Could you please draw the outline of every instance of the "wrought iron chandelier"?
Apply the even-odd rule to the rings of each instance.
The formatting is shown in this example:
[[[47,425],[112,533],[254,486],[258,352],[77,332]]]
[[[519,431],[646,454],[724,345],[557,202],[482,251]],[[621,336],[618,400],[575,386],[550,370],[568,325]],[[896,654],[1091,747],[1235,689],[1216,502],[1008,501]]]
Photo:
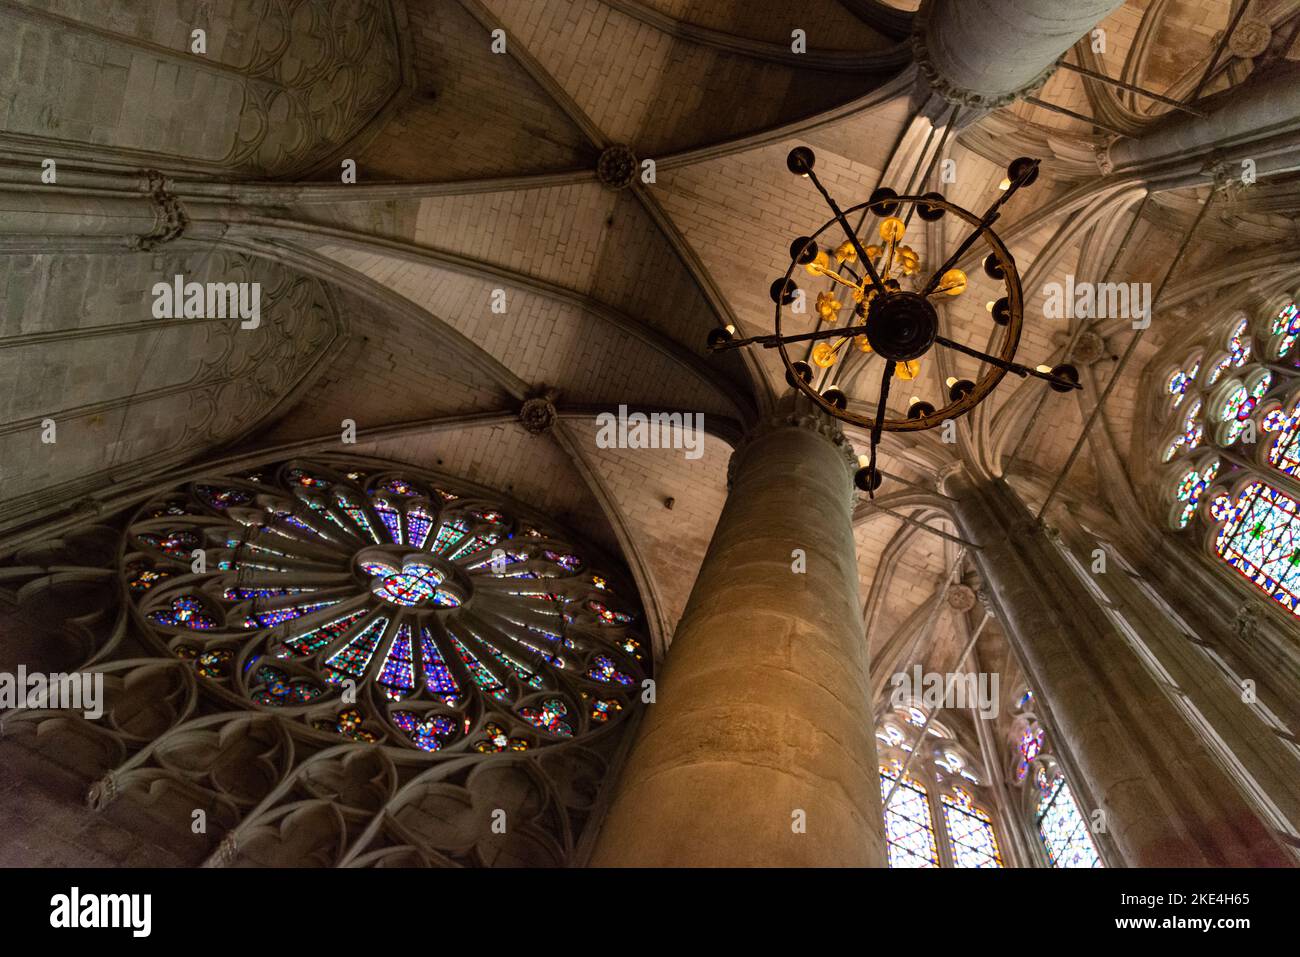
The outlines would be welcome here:
[[[1012,195],[1037,180],[1039,160],[1022,157],[1010,163],[998,197],[981,217],[948,201],[938,192],[903,196],[884,186],[874,191],[867,202],[842,210],[816,175],[814,151],[800,145],[787,154],[787,167],[792,173],[811,180],[834,214],[813,235],[797,237],[790,246],[791,263],[784,276],[772,284],[770,294],[776,305],[774,334],[739,339],[733,326],[712,329],[707,340],[711,353],[752,345],[777,349],[785,366],[787,381],[834,417],[870,430],[870,454],[861,459],[854,483],[873,497],[882,480],[876,466],[876,450],[883,432],[933,429],[966,413],[987,398],[1008,372],[1043,379],[1056,392],[1080,389],[1078,370],[1069,364],[1029,367],[1014,361],[1023,325],[1023,296],[1015,259],[991,227]],[[986,305],[993,323],[1002,332],[987,352],[941,334],[936,298],[962,296],[972,283],[957,265],[981,239],[988,249],[981,265],[984,275],[999,285]],[[936,345],[982,360],[977,380],[949,377],[945,384],[949,401],[940,407],[913,395],[904,418],[889,418],[887,404],[893,379],[912,380],[920,373],[920,359]],[[924,279],[919,255],[902,240],[914,214],[923,221],[937,221],[949,213],[973,228],[941,266]],[[807,298],[791,278],[797,267],[827,284],[814,300],[818,320],[812,332],[783,333],[783,312],[790,307],[790,323],[797,322]],[[874,355],[883,360],[873,415],[853,410],[849,392]],[[858,236],[869,215],[876,217],[880,244],[864,244]],[[820,238],[838,224],[847,238],[833,248]],[[809,360],[791,358],[791,344],[809,343]],[[841,311],[851,303],[851,318],[845,326],[837,325]],[[814,366],[824,370],[819,385],[814,387]],[[856,229],[848,220],[859,213]]]

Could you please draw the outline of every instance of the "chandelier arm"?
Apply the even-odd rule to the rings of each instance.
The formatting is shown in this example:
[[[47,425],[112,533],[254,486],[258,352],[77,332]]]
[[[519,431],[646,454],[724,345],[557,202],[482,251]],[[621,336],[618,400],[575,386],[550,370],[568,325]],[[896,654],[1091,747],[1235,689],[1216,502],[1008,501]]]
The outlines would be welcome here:
[[[845,231],[859,258],[877,290],[883,293],[884,287],[878,272],[863,248],[857,235],[851,226],[838,205],[821,183],[814,170],[810,166],[805,173],[827,202],[836,219]]]
[[[775,334],[723,341],[711,347],[711,351],[717,352],[756,344],[761,345],[765,348],[776,348],[780,344],[817,340],[840,336],[850,336],[865,333],[866,325],[858,325],[842,328],[827,327],[813,332],[784,336]]]
[[[1028,367],[1012,361],[1004,360],[956,342],[940,335],[936,335],[935,342],[1016,374],[1022,377],[1033,376],[1055,384],[1081,390],[1082,385],[1048,373],[1044,373],[1035,368]]]
[[[921,293],[922,297],[930,295],[942,276],[957,263],[979,236],[989,228],[1000,216],[1000,208],[1014,195],[1027,179],[1037,171],[1039,161],[1035,160],[990,206],[972,233],[967,236],[956,250],[932,276]]]
[[[886,358],[882,379],[880,393],[870,439],[870,453],[869,464],[872,481],[868,482],[868,498],[874,500],[874,481],[878,475],[876,471],[877,455],[877,448],[882,434],[891,382],[895,368],[895,361]]]

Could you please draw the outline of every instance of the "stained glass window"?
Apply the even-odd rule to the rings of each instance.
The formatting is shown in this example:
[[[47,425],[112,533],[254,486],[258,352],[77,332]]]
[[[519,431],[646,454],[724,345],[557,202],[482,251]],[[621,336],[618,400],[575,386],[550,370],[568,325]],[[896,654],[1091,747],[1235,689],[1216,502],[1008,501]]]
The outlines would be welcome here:
[[[1173,396],[1173,408],[1178,408],[1185,398],[1189,387],[1199,372],[1200,364],[1198,359],[1189,368],[1176,370],[1166,384],[1166,391]]]
[[[1051,775],[1041,767],[1037,779],[1039,791],[1035,820],[1049,859],[1055,868],[1094,868],[1104,866],[1092,841],[1087,823],[1080,813],[1069,787],[1062,775]]]
[[[1300,503],[1263,482],[1252,482],[1241,491],[1216,539],[1215,550],[1226,563],[1293,614],[1300,616]]]
[[[931,821],[930,803],[926,788],[909,776],[904,776],[884,810],[885,834],[890,868],[927,868],[939,866],[936,840]],[[901,773],[901,767],[895,762],[880,767],[881,796],[883,801],[887,797]]]
[[[1198,398],[1190,405],[1181,425],[1181,431],[1171,440],[1164,453],[1163,460],[1167,462],[1173,459],[1180,449],[1192,450],[1200,446],[1204,438],[1204,426],[1201,415],[1203,401]]]
[[[1300,475],[1300,402],[1297,402],[1289,416],[1277,409],[1264,418],[1261,428],[1266,432],[1276,434],[1271,443],[1268,454],[1269,463],[1276,469],[1290,475]]]
[[[1022,731],[1017,745],[1018,761],[1015,772],[1015,780],[1020,781],[1026,777],[1030,764],[1042,749],[1046,735],[1041,727],[1029,726]]]
[[[1219,460],[1215,459],[1201,468],[1192,468],[1182,474],[1174,491],[1175,503],[1174,513],[1171,520],[1175,528],[1185,528],[1194,516],[1199,505],[1201,497],[1218,474],[1220,466]]]
[[[941,798],[944,814],[944,820],[951,847],[954,865],[959,868],[997,868],[1003,865],[990,816],[974,804],[971,794],[962,788],[953,788],[953,795],[942,794]]]
[[[1273,355],[1277,358],[1282,358],[1288,355],[1300,338],[1300,310],[1295,302],[1289,302],[1282,307],[1274,318],[1269,331],[1273,337],[1272,344]]]
[[[248,700],[251,707],[275,709],[310,732],[415,754],[484,753],[527,750],[613,728],[638,706],[645,659],[634,600],[614,599],[609,568],[589,568],[581,549],[538,520],[520,521],[511,509],[447,490],[431,476],[337,467],[324,461],[263,466],[256,486],[244,475],[215,476],[168,491],[142,505],[129,525],[121,566],[124,585],[155,652],[189,661],[200,679]],[[209,553],[206,572],[190,567],[196,547]],[[505,560],[493,563],[491,549],[500,545]],[[341,691],[353,684],[357,696],[345,701]],[[537,584],[521,589],[521,571]]]

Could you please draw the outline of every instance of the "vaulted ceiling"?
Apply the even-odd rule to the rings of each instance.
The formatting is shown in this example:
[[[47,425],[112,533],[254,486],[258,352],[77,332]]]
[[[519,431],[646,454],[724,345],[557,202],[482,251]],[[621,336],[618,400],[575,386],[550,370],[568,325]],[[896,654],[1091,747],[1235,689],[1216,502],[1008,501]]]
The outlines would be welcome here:
[[[168,468],[275,445],[336,449],[343,420],[357,423],[359,451],[452,470],[547,509],[630,560],[662,649],[670,640],[725,497],[729,445],[784,388],[784,368],[773,353],[706,355],[705,335],[722,323],[752,335],[772,330],[771,282],[789,266],[789,243],[829,219],[819,196],[784,166],[792,146],[812,146],[823,183],[847,207],[882,185],[940,189],[954,203],[982,212],[1015,156],[1041,156],[1043,176],[1012,203],[999,227],[1024,276],[1027,318],[1019,355],[1030,364],[1075,361],[1086,389],[1076,398],[1009,377],[945,446],[935,432],[890,435],[881,449],[890,484],[854,514],[872,658],[950,661],[966,632],[962,615],[932,608],[959,556],[939,479],[950,466],[1039,477],[1059,474],[1135,331],[1123,320],[1094,326],[1043,318],[1043,285],[1071,275],[1160,286],[1214,182],[1211,176],[1150,194],[1132,177],[1104,174],[1097,152],[1167,121],[1174,106],[1061,69],[1034,96],[989,113],[921,115],[909,36],[912,4],[864,0],[554,0],[278,0],[201,8],[194,22],[162,3],[132,8],[3,0],[0,56],[16,86],[0,103],[0,239],[0,338],[1,524],[16,542],[40,518],[122,494]],[[1149,453],[1134,422],[1146,367],[1210,319],[1216,305],[1291,280],[1300,180],[1282,175],[1218,195],[1064,484],[1067,494],[1121,508]],[[1213,69],[1206,70],[1237,7],[1226,0],[1128,0],[1067,58],[1164,98],[1223,95],[1290,60],[1300,3],[1258,0]],[[276,292],[258,335],[213,324],[150,319],[151,285],[175,274],[202,280],[254,276]],[[150,186],[143,170],[159,170],[187,217],[180,236],[130,247],[74,209],[95,188],[140,197]],[[593,413],[619,406],[704,413],[706,451],[599,449]],[[24,219],[9,191],[30,190],[44,157],[55,157],[72,206]],[[976,266],[970,292],[944,306],[943,320],[963,342],[986,342],[992,331]],[[614,189],[597,178],[597,158],[612,144],[654,164],[654,179]],[[909,394],[936,399],[948,375],[974,375],[974,359],[935,357],[890,409],[900,416]],[[908,240],[931,262],[961,239],[956,222],[914,225]],[[531,435],[516,417],[522,400],[550,393],[560,418],[549,434]],[[65,431],[52,452],[37,429],[49,417]],[[206,54],[189,53],[192,28],[206,30]],[[939,158],[954,160],[955,180],[941,179]],[[794,30],[806,33],[807,53],[791,51]],[[347,161],[356,162],[356,183],[339,181]]]

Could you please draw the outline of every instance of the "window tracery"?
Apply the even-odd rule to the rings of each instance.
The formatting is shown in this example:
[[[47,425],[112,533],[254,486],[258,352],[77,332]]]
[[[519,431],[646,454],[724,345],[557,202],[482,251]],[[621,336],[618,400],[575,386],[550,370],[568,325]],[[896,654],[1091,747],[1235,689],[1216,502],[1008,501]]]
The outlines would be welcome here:
[[[881,798],[889,801],[884,811],[886,841],[890,868],[973,867],[987,868],[1005,866],[985,791],[986,781],[976,761],[955,741],[947,727],[932,720],[922,737],[927,715],[921,708],[910,706],[890,711],[878,722],[876,736],[879,742]]]
[[[1160,458],[1169,465],[1161,486],[1168,525],[1176,531],[1202,529],[1207,553],[1291,613],[1300,616],[1300,486],[1293,481],[1300,471],[1300,375],[1274,363],[1294,357],[1300,337],[1300,308],[1292,296],[1284,296],[1262,307],[1253,317],[1239,310],[1226,318],[1216,334],[1226,351],[1204,363],[1194,354],[1160,379],[1162,395],[1174,397],[1166,407],[1173,431],[1161,442]]]
[[[539,515],[415,468],[371,460],[328,456],[218,474],[162,489],[112,527],[99,525],[39,548],[51,570],[24,587],[37,596],[58,576],[108,582],[100,568],[74,568],[89,535],[118,568],[122,609],[85,664],[108,674],[110,705],[100,723],[57,712],[16,712],[6,727],[28,738],[101,740],[114,756],[89,792],[93,808],[163,780],[179,792],[197,789],[230,813],[214,860],[274,864],[278,846],[264,827],[291,799],[339,806],[345,819],[372,823],[310,838],[331,844],[332,861],[391,860],[425,864],[566,863],[592,813],[594,795],[617,751],[616,742],[641,704],[640,683],[650,669],[634,589],[612,568]],[[504,784],[528,804],[509,836],[493,835],[455,810]],[[399,822],[412,802],[430,802],[414,832]],[[383,793],[355,805],[334,791],[377,787]],[[487,776],[477,771],[484,755],[514,762]],[[10,559],[23,574],[40,570],[35,552]],[[248,753],[232,757],[213,742],[246,740]],[[158,724],[126,732],[145,715]],[[328,778],[330,798],[312,783]]]

